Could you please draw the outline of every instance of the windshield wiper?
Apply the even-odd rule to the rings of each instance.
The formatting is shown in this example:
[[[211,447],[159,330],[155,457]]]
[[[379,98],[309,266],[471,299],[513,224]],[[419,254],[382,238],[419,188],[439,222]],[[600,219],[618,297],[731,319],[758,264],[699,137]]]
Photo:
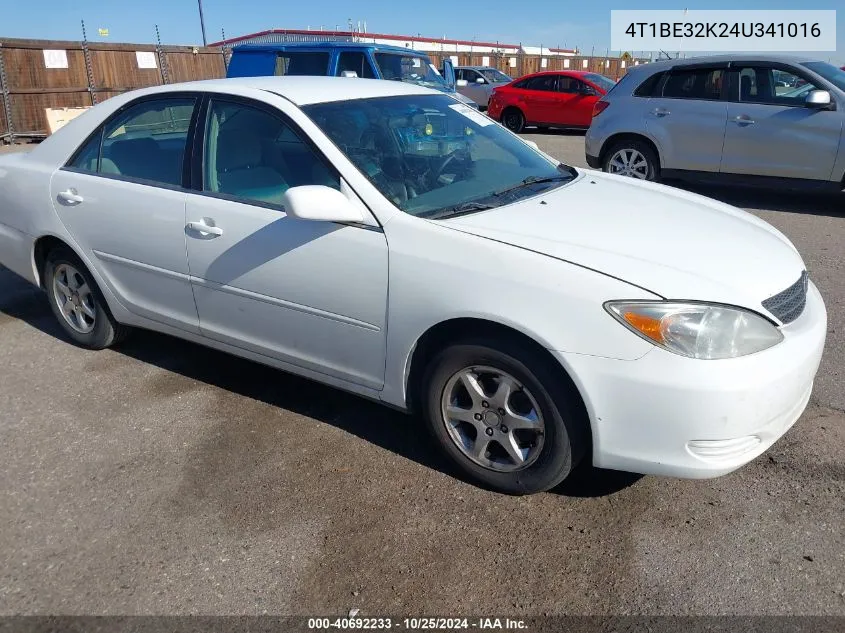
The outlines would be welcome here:
[[[494,208],[499,205],[470,201],[436,210],[428,213],[420,214],[420,217],[424,217],[428,219],[439,219],[447,217],[451,217]]]
[[[500,197],[531,185],[554,182],[571,180],[574,176],[570,175],[559,175],[555,176],[543,177],[534,176],[530,176],[524,179],[518,184],[493,193],[492,196]]]

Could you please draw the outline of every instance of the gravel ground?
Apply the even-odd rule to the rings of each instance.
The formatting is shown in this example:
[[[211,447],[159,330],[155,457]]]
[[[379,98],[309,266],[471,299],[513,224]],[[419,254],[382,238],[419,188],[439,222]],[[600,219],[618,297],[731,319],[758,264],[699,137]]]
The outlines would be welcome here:
[[[464,483],[440,458],[415,420],[337,391],[168,337],[139,331],[119,349],[92,353],[72,346],[60,334],[43,296],[3,269],[0,273],[0,614],[339,614],[358,607],[361,615],[724,614],[845,614],[845,358],[844,284],[845,224],[842,199],[709,189],[708,194],[749,209],[785,232],[797,244],[826,300],[830,319],[828,345],[810,407],[793,429],[766,454],[734,474],[716,480],[684,481],[583,468],[556,491],[524,498],[500,496]],[[546,151],[576,165],[583,165],[582,134],[528,134]]]

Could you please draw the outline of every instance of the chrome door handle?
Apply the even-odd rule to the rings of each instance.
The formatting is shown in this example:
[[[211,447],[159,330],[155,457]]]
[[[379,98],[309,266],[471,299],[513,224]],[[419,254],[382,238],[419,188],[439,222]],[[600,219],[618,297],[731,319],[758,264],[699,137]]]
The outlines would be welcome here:
[[[69,205],[74,205],[82,203],[84,199],[81,195],[80,196],[75,188],[71,188],[61,192],[57,196],[59,200]]]
[[[751,125],[757,122],[746,115],[741,115],[734,118],[732,121],[739,125]]]
[[[195,222],[189,222],[186,226],[187,229],[199,233],[201,237],[208,238],[218,237],[223,235],[223,231],[221,228],[207,224],[205,219]]]
[[[672,113],[670,111],[663,108],[655,108],[657,109],[652,110],[652,114],[653,114],[658,117],[663,117],[668,115]]]

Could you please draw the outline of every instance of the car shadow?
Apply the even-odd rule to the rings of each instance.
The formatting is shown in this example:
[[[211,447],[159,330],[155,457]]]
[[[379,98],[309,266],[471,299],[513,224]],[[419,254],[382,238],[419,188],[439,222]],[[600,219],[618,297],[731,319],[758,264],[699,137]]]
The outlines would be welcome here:
[[[582,128],[540,128],[531,126],[524,129],[522,133],[525,134],[535,134],[547,136],[576,136],[585,137],[587,130]]]
[[[764,189],[759,187],[744,187],[737,185],[716,185],[702,182],[667,180],[665,184],[721,201],[727,204],[746,209],[841,217],[845,215],[845,194],[812,192],[802,192],[791,190]]]
[[[216,350],[166,335],[144,330],[134,330],[124,343],[114,347],[113,351],[195,381],[329,424],[416,463],[464,481],[466,477],[445,458],[419,419],[337,389]],[[64,343],[71,344],[54,318],[44,293],[0,266],[0,325],[11,319],[17,319]],[[611,494],[634,483],[640,476],[599,470],[587,464],[578,467],[565,482],[552,491],[566,497],[599,497]]]

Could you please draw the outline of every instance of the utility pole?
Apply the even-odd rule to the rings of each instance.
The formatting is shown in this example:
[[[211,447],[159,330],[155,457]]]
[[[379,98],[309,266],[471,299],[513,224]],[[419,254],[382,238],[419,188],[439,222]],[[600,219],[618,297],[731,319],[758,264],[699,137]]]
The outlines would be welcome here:
[[[206,30],[205,29],[203,10],[202,4],[202,0],[197,0],[198,2],[199,13],[202,33],[203,45],[204,47],[207,46]]]

